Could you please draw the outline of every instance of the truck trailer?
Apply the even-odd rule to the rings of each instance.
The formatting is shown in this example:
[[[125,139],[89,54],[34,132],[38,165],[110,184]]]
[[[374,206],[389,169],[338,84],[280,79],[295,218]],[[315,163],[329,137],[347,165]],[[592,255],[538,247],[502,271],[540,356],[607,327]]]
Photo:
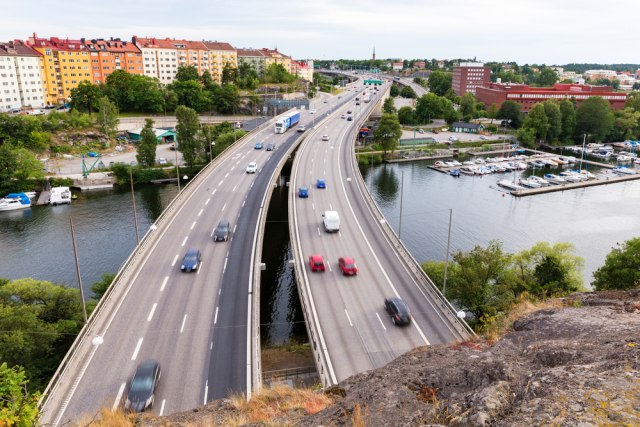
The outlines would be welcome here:
[[[294,126],[299,122],[300,118],[300,112],[290,112],[285,115],[277,120],[275,124],[275,134],[282,134],[288,129]]]
[[[366,103],[370,102],[371,98],[371,93],[367,92],[364,96],[364,99],[363,99],[365,103]]]

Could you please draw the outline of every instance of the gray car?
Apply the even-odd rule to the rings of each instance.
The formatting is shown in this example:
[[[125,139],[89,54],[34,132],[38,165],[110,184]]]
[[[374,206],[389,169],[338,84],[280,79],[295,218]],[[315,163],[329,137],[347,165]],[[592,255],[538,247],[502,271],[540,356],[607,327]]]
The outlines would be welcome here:
[[[228,220],[224,219],[223,218],[218,224],[214,232],[214,241],[227,241],[229,237],[230,231],[230,224]]]

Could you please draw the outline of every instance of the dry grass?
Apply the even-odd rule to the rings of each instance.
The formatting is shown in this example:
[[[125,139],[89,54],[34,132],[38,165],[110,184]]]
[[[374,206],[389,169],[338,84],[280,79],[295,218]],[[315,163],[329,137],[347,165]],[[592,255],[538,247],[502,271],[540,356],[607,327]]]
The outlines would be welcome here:
[[[280,419],[284,419],[292,415],[299,414],[314,414],[322,410],[333,403],[331,398],[321,393],[306,389],[293,389],[283,386],[278,386],[268,389],[263,389],[260,393],[253,396],[251,400],[247,402],[243,394],[232,396],[231,401],[236,410],[245,415],[248,421],[256,423],[261,422],[267,423]]]
[[[89,426],[112,427],[134,427],[134,415],[128,414],[121,410],[118,410],[113,412],[107,408],[102,408],[98,414],[94,418],[86,417],[82,418],[73,424],[75,426]]]

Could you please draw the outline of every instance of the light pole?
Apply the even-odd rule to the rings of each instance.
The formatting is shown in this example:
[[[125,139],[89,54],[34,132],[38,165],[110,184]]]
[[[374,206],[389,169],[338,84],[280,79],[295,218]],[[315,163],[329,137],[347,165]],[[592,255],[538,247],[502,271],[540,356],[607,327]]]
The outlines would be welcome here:
[[[403,189],[404,171],[402,171],[401,174],[401,179],[400,200],[400,208],[399,223],[399,227],[398,236],[401,241],[401,235],[402,219],[403,199]]]
[[[449,222],[447,243],[446,252],[445,265],[443,283],[443,290],[442,292],[445,296],[447,279],[448,265],[449,258],[450,242],[451,231],[452,217],[452,208],[450,208]]]
[[[180,182],[179,168],[178,161],[177,149],[176,148],[175,154],[175,158],[176,174],[178,186],[178,192],[180,192],[181,191]]]
[[[132,172],[132,166],[130,166],[129,169],[130,175],[130,179],[132,198],[132,202],[134,221],[136,240],[137,244],[139,244],[139,236],[138,227],[137,216],[135,200],[135,196],[133,183]]]

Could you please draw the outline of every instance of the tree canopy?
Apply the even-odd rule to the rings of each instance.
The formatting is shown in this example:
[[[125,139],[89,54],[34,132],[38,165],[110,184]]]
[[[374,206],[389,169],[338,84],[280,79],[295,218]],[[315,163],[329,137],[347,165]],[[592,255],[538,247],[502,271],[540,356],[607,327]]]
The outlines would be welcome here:
[[[141,139],[137,145],[137,161],[140,166],[145,167],[150,167],[155,166],[157,143],[157,139],[153,127],[153,120],[148,118],[145,121],[145,125],[141,132]]]
[[[601,97],[597,96],[593,96],[588,98],[580,104],[576,111],[576,133],[579,135],[586,134],[590,134],[595,141],[603,141],[613,127],[614,119],[609,103]]]
[[[428,86],[430,91],[435,94],[439,96],[444,96],[447,92],[452,86],[452,74],[439,71],[435,71],[430,74],[428,81]]]
[[[619,289],[631,289],[640,285],[640,237],[630,239],[622,244],[618,244],[606,257],[604,265],[597,270],[594,274],[595,279],[592,284],[596,290]]]
[[[374,135],[376,142],[382,146],[385,156],[388,151],[393,152],[397,146],[398,141],[402,134],[402,130],[396,114],[392,114],[384,113],[381,118],[377,127],[374,131]]]

